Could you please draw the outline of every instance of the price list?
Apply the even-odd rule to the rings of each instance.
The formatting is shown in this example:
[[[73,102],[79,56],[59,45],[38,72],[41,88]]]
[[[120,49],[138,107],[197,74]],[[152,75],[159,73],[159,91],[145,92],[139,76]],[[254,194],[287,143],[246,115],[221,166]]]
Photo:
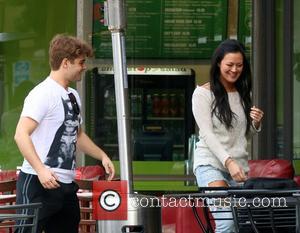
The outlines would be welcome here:
[[[227,0],[188,0],[184,1],[174,0],[127,0],[127,19],[126,42],[126,53],[129,58],[157,58],[198,59],[208,59],[217,45],[226,38],[227,26]],[[93,44],[97,58],[107,58],[112,57],[110,32],[102,25],[97,14],[103,4],[103,0],[94,0]]]

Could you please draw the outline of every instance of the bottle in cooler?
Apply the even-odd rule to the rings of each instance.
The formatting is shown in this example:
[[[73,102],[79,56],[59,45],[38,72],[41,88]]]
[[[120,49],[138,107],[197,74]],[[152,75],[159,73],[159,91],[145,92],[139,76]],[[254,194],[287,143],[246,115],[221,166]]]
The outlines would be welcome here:
[[[153,107],[152,112],[153,110],[153,116],[158,117],[160,116],[161,112],[161,102],[160,95],[156,93],[154,94],[153,95]]]
[[[172,93],[170,96],[170,103],[169,112],[171,117],[177,117],[178,115],[178,103],[177,98],[175,93]]]
[[[162,93],[161,104],[161,116],[164,117],[168,117],[169,115],[169,99],[168,94],[164,93],[163,95]]]
[[[153,108],[153,103],[151,94],[147,94],[146,99],[146,112],[148,117],[152,117],[153,115],[153,110],[152,112]]]

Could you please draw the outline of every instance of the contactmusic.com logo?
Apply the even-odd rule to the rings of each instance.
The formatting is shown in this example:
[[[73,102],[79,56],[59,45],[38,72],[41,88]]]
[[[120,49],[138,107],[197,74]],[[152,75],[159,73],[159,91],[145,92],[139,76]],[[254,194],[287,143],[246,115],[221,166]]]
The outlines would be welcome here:
[[[109,181],[111,182],[103,181],[93,181],[93,218],[96,220],[127,220],[127,181]]]

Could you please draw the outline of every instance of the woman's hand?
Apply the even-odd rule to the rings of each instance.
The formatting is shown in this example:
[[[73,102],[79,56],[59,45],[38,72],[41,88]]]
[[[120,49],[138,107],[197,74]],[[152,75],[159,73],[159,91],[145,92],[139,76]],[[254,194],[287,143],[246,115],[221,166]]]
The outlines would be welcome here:
[[[250,116],[252,120],[255,127],[256,128],[258,129],[260,126],[264,113],[263,111],[258,108],[257,108],[254,106],[253,106],[250,111]]]
[[[244,182],[247,178],[244,171],[238,164],[234,159],[230,158],[228,158],[225,163],[225,165],[229,171],[230,174],[233,179],[237,182]]]

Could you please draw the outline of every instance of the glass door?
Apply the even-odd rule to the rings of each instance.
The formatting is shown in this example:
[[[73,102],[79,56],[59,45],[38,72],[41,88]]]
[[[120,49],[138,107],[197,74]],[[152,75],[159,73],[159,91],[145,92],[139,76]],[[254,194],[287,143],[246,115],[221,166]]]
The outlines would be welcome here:
[[[133,160],[140,161],[184,161],[187,157],[188,143],[188,139],[195,131],[195,123],[191,111],[191,99],[195,84],[195,78],[194,73],[191,69],[183,68],[156,68],[134,67],[128,69],[129,94],[132,152]],[[96,67],[90,74],[93,81],[91,94],[93,118],[94,124],[91,130],[97,144],[101,146],[114,160],[118,160],[118,147],[116,109],[113,71],[111,67]]]

